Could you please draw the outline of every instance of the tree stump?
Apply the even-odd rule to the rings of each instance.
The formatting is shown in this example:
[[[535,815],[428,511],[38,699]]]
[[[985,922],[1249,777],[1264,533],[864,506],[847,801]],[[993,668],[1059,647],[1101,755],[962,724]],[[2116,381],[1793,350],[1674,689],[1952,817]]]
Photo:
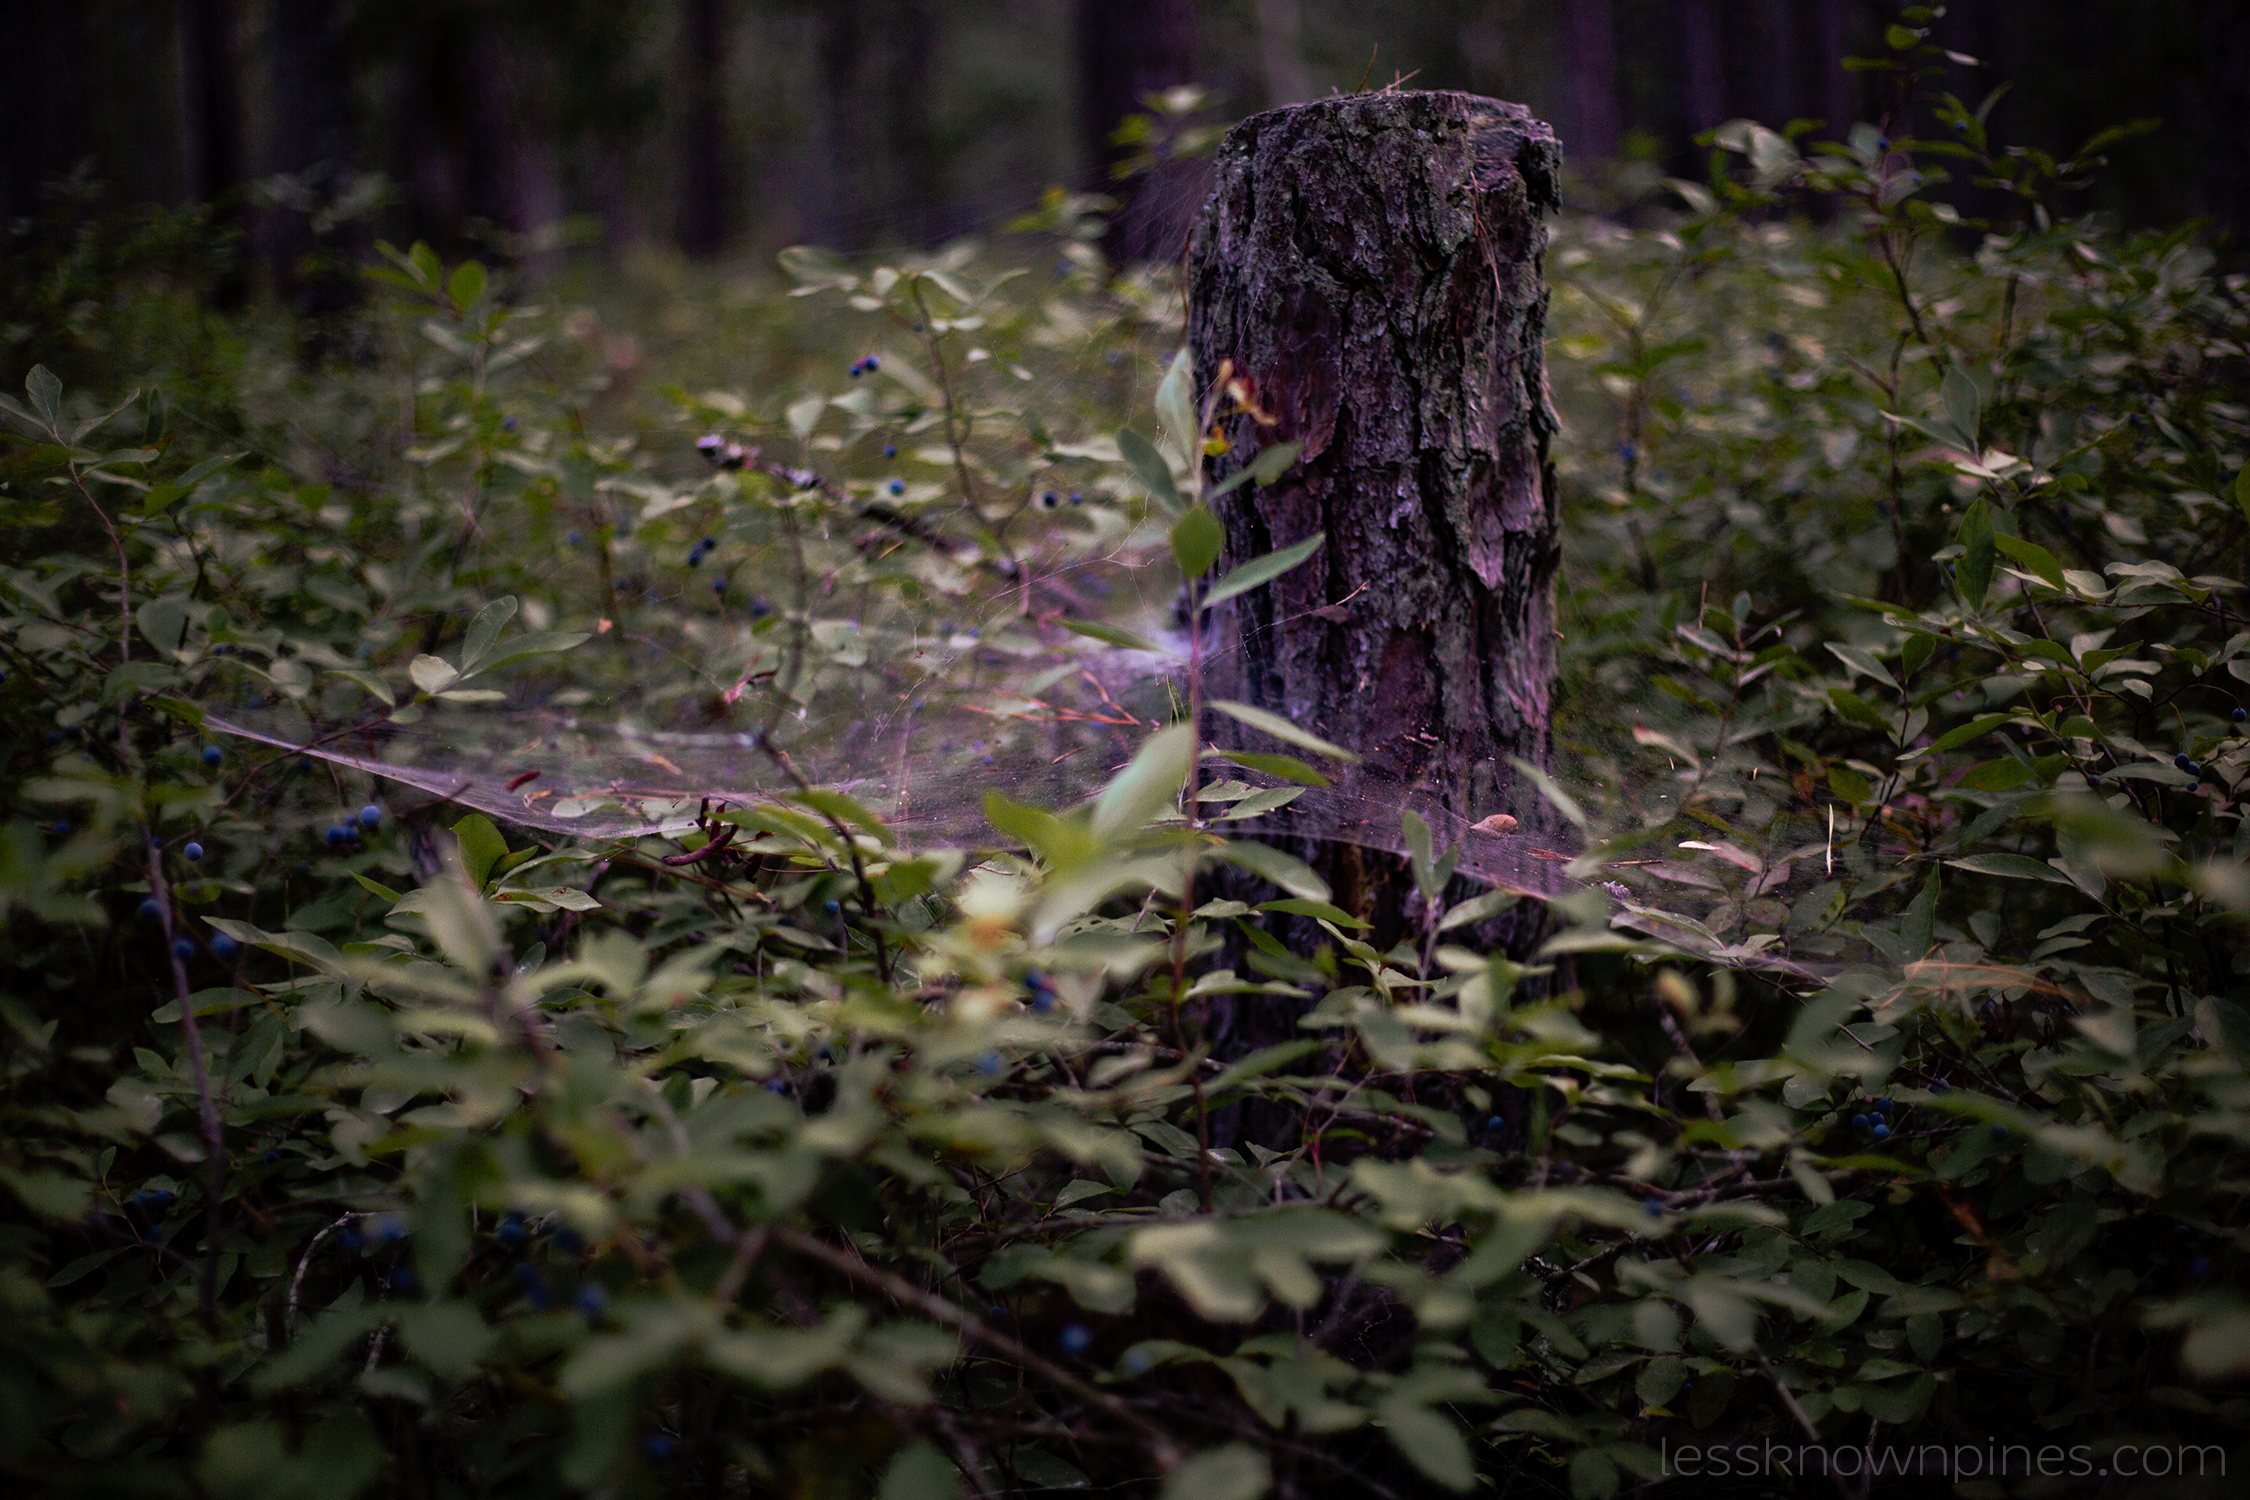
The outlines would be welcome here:
[[[1548,765],[1558,519],[1542,352],[1547,297],[1541,278],[1545,213],[1558,208],[1559,148],[1552,130],[1519,106],[1455,92],[1382,92],[1276,109],[1238,124],[1217,152],[1215,184],[1191,243],[1189,332],[1197,374],[1206,390],[1229,359],[1276,424],[1237,415],[1222,430],[1233,446],[1209,464],[1220,479],[1275,442],[1302,442],[1301,462],[1270,487],[1241,486],[1214,503],[1229,536],[1226,568],[1324,531],[1328,542],[1307,565],[1214,610],[1206,693],[1245,700],[1365,755],[1359,789],[1394,804],[1431,802],[1470,821],[1509,812],[1530,832],[1548,822],[1537,792],[1518,786],[1509,758]],[[1332,844],[1316,857],[1345,908],[1374,923],[1381,948],[1415,928],[1411,881],[1392,857]],[[1245,749],[1287,750],[1214,715],[1212,733]]]

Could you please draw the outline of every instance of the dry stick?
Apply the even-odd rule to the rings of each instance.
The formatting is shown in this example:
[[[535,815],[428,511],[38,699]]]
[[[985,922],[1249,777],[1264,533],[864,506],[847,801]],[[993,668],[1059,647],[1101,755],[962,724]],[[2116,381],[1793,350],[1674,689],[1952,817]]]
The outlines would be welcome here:
[[[286,1309],[285,1328],[290,1336],[294,1337],[301,1288],[314,1254],[322,1242],[331,1234],[361,1216],[358,1212],[346,1212],[315,1235],[302,1254],[292,1278]]]
[[[1182,1456],[1170,1435],[1154,1421],[1117,1398],[1090,1385],[954,1303],[834,1247],[819,1238],[794,1229],[779,1226],[771,1232],[785,1247],[825,1264],[849,1278],[879,1289],[896,1301],[959,1330],[965,1336],[1046,1379],[1084,1403],[1095,1406],[1141,1433],[1160,1467],[1169,1471]]]
[[[199,1275],[199,1312],[207,1327],[215,1327],[216,1276],[221,1236],[221,1203],[226,1179],[223,1130],[213,1096],[207,1061],[190,992],[185,962],[176,949],[172,905],[154,836],[144,831],[151,891],[156,903],[166,952],[175,981],[182,1028],[196,1090],[203,1135],[210,1165],[206,1194],[206,1251]]]

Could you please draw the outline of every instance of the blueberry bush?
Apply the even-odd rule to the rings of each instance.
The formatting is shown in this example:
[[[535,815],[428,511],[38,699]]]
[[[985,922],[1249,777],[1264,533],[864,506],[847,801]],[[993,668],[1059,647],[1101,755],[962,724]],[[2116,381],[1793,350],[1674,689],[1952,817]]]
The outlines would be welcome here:
[[[1449,853],[1404,819],[1423,927],[1384,950],[1310,867],[1233,826],[1348,766],[1351,751],[1282,724],[1302,758],[1220,756],[1192,680],[1202,608],[1304,559],[1283,554],[1219,580],[1200,436],[1246,388],[1196,398],[1173,280],[1105,266],[1088,205],[1060,197],[1005,239],[872,267],[794,250],[773,285],[678,278],[531,292],[505,272],[386,249],[350,359],[308,370],[259,316],[173,331],[139,299],[27,378],[0,451],[5,1133],[0,1136],[0,1471],[27,1494],[987,1496],[1089,1487],[1171,1497],[1520,1491],[1597,1497],[1656,1481],[1680,1441],[2216,1443],[2240,1466],[2250,1349],[2242,1177],[2250,1134],[2245,565],[2250,563],[2250,304],[2194,231],[2126,234],[2052,208],[2099,159],[2000,148],[1976,108],[1939,96],[1881,133],[1720,129],[1707,182],[1666,184],[1622,219],[1566,221],[1549,249],[1551,369],[1568,524],[1553,817],[1582,838],[1529,965],[1470,942],[1512,893],[1447,903]],[[797,765],[789,738],[937,635],[970,706],[1019,725],[1054,673],[1140,646],[1153,618],[1185,643],[1172,687],[1115,707],[1130,743],[1076,800],[986,797],[983,824],[938,847]],[[733,730],[772,792],[659,835],[570,836],[221,730],[257,712],[285,738],[459,732],[527,702]],[[1169,561],[1138,623],[1038,582],[1126,553]],[[1289,997],[1302,1037],[1241,1055],[1215,1033],[1215,1005],[1241,994]],[[1931,50],[1904,24],[1884,65],[1911,98]]]

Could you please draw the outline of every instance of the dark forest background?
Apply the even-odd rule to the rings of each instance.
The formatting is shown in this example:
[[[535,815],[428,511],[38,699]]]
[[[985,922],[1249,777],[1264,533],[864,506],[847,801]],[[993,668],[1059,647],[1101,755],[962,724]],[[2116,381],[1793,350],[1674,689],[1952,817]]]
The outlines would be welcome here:
[[[11,0],[0,67],[5,207],[18,236],[123,205],[200,205],[245,232],[242,272],[260,267],[317,302],[323,263],[353,261],[378,237],[536,259],[572,248],[750,255],[802,240],[848,249],[939,241],[1020,212],[1047,184],[1105,187],[1118,125],[1150,91],[1190,81],[1206,88],[1205,123],[1410,74],[1413,87],[1471,89],[1527,103],[1561,130],[1582,206],[1614,205],[1658,171],[1701,176],[1695,134],[1732,117],[1892,122],[1897,103],[1840,58],[1879,53],[1897,7],[1876,0],[689,0]],[[2132,223],[2169,224],[2203,216],[2238,234],[2250,215],[2250,2],[2232,0],[1956,0],[1935,35],[1963,58],[1949,84],[1972,103],[2004,79],[2015,86],[1996,108],[1996,137],[2065,152],[2105,126],[2153,117],[2163,128],[2120,147],[2088,203]],[[1159,203],[1117,231],[1127,253],[1165,254],[1181,214]],[[1192,195],[1192,173],[1169,180],[1170,198]]]

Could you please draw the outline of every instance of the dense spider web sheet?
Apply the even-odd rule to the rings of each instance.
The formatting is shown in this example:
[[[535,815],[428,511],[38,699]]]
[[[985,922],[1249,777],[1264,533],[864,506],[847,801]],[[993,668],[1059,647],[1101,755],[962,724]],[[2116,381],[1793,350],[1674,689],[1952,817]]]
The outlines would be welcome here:
[[[601,839],[678,835],[692,829],[705,802],[741,807],[795,795],[799,783],[758,744],[770,715],[773,741],[807,783],[849,795],[889,826],[903,848],[992,847],[999,839],[984,810],[989,791],[1045,809],[1064,810],[1093,798],[1154,730],[1175,717],[1184,698],[1185,651],[1157,597],[1125,590],[1114,624],[1156,642],[1158,651],[1112,647],[1009,609],[1013,590],[939,623],[901,610],[881,621],[815,618],[804,627],[819,636],[818,664],[774,712],[785,669],[750,683],[731,704],[714,677],[699,692],[659,691],[677,654],[625,635],[583,650],[646,651],[642,672],[609,675],[634,685],[597,697],[581,687],[494,703],[433,703],[409,725],[372,716],[326,720],[300,702],[255,699],[207,706],[207,727],[413,788],[430,800],[563,837]],[[1550,899],[1585,887],[1569,870],[1579,835],[1524,785],[1517,832],[1486,833],[1446,806],[1441,788],[1396,783],[1352,767],[1270,811],[1286,783],[1224,762],[1205,762],[1206,813],[1223,833],[1294,842],[1325,840],[1404,855],[1403,814],[1411,809],[1429,824],[1436,850],[1458,849],[1458,874],[1522,895]],[[1773,956],[1744,953],[1666,915],[1663,883],[1633,876],[1633,887],[1610,883],[1615,924],[1721,960],[1814,977],[1814,970]],[[1691,886],[1712,885],[1676,863],[1640,860],[1635,868]]]

